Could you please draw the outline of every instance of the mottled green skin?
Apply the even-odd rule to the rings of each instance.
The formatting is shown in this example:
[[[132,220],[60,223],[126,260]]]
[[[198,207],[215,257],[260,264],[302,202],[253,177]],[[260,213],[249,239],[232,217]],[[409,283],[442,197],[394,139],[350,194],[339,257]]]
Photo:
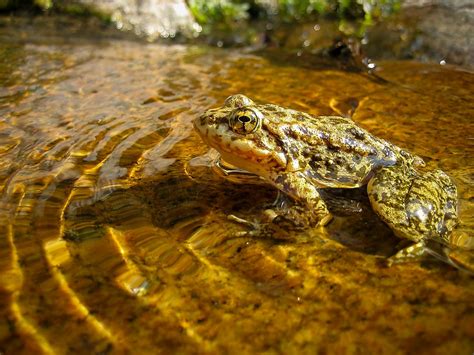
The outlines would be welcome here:
[[[448,176],[440,170],[426,171],[424,162],[421,158],[411,154],[357,126],[351,119],[334,116],[315,116],[269,104],[258,105],[244,95],[235,95],[228,98],[222,107],[209,110],[194,121],[195,127],[205,142],[220,152],[223,160],[239,168],[257,175],[280,190],[294,201],[293,206],[281,205],[268,212],[273,220],[283,219],[290,220],[297,226],[326,225],[332,219],[318,191],[323,188],[353,188],[367,184],[368,194],[373,208],[398,236],[418,243],[428,239],[446,241],[457,220],[457,196],[456,187]],[[253,115],[255,122],[236,125],[236,117]],[[245,133],[246,124],[249,132]]]

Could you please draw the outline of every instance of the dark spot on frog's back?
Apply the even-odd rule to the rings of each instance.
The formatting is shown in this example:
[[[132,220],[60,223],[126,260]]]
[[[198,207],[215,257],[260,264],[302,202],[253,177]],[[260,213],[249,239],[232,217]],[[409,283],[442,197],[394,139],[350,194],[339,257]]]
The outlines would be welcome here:
[[[281,119],[287,116],[288,115],[284,112],[280,111],[276,111],[272,113],[273,116],[278,118]]]
[[[283,129],[284,133],[286,137],[289,137],[296,141],[305,140],[306,140],[308,136],[309,138],[311,134],[309,131],[305,126],[301,125],[297,125],[297,128],[291,127],[292,126]]]
[[[340,150],[339,147],[336,146],[332,144],[332,143],[329,139],[326,143],[327,150],[330,152],[335,153],[339,151]]]
[[[274,112],[278,110],[277,106],[273,105],[266,105],[265,108],[268,111]]]
[[[355,127],[352,127],[347,130],[348,134],[349,133],[356,139],[360,140],[364,140],[365,138],[365,133],[361,130]]]
[[[318,163],[322,161],[323,161],[323,157],[318,153],[314,153],[309,150],[308,153],[308,157],[310,157],[310,159],[309,163],[314,167],[314,164]]]
[[[334,162],[337,166],[341,166],[346,165],[346,160],[341,156],[337,156],[334,158]]]

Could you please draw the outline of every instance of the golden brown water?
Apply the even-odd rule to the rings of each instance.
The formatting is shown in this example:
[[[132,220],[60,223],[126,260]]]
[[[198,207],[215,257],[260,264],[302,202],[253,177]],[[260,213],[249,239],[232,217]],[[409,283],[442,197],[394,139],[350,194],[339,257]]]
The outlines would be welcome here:
[[[473,104],[474,74],[454,68],[404,62],[380,63],[379,74],[386,82],[358,73],[282,61],[279,53],[253,53],[195,47],[142,44],[118,40],[70,41],[59,34],[39,41],[18,35],[18,41],[3,33],[0,54],[0,353],[212,353],[401,353],[406,352],[471,354],[474,349],[474,278],[432,258],[387,268],[382,260],[396,251],[399,240],[371,211],[361,191],[336,191],[330,205],[337,218],[326,228],[305,231],[288,241],[230,237],[241,227],[226,220],[227,213],[249,217],[276,196],[272,188],[233,184],[216,176],[209,167],[208,149],[192,130],[191,120],[206,109],[220,104],[230,94],[243,93],[257,101],[270,102],[316,114],[351,113],[354,120],[373,133],[415,153],[453,177],[459,189],[461,224],[452,239],[454,245],[471,247],[474,227],[474,153]]]

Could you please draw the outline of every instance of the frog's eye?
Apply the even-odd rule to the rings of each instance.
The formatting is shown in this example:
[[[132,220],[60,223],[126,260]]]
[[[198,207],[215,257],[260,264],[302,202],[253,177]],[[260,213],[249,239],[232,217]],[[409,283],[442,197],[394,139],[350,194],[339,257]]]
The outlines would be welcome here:
[[[236,133],[245,135],[252,133],[256,131],[261,127],[262,121],[262,115],[259,111],[255,109],[245,108],[241,108],[234,111],[230,117],[229,124],[232,130]]]

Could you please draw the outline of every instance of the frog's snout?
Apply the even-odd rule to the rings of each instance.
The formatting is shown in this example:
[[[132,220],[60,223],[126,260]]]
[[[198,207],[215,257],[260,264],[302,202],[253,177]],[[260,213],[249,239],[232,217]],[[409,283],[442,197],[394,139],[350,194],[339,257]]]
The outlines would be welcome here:
[[[212,134],[217,128],[217,119],[216,115],[217,109],[209,109],[199,116],[194,119],[193,124],[195,129],[206,142]]]

